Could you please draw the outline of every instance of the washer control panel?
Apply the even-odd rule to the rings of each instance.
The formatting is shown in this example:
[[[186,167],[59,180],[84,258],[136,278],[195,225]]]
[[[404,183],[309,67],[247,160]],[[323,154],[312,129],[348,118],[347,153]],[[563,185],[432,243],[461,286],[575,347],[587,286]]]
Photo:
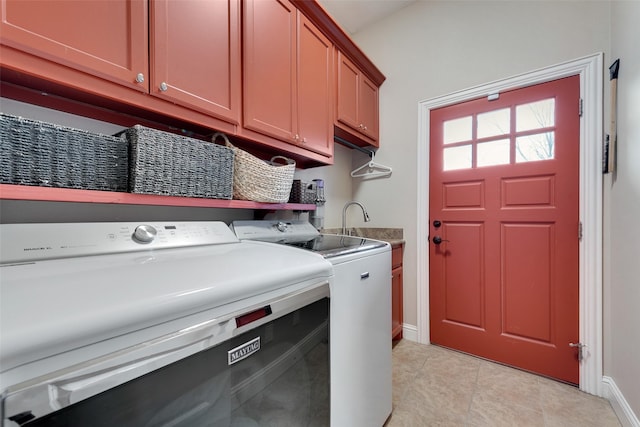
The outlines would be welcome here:
[[[236,243],[240,241],[225,223],[216,221],[195,222],[157,222],[135,223],[130,222],[98,223],[29,224],[0,224],[0,264],[34,261],[39,260],[146,250],[230,243]]]

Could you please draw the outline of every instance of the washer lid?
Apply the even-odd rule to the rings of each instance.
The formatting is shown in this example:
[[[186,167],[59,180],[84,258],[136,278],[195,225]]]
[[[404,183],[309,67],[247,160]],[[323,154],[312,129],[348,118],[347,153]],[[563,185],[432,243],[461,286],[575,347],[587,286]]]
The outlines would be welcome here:
[[[381,241],[352,236],[325,234],[320,234],[308,221],[257,220],[259,221],[234,221],[231,226],[237,237],[242,240],[255,240],[286,244],[316,252],[327,258],[331,258],[384,247],[389,244]]]
[[[29,362],[212,308],[278,289],[284,293],[309,284],[311,280],[327,280],[332,274],[331,264],[316,254],[285,246],[261,242],[237,242],[222,244],[48,260],[0,266],[0,357],[2,372]]]

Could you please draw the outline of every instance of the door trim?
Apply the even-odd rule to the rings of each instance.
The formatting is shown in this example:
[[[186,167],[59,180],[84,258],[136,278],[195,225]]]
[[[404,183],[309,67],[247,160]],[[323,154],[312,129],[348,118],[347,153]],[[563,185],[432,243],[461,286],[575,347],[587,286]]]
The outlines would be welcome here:
[[[579,320],[580,342],[587,345],[584,359],[580,364],[579,388],[583,391],[600,396],[603,392],[603,345],[602,332],[603,328],[602,297],[602,222],[603,218],[602,183],[603,99],[603,52],[588,56],[438,97],[419,102],[419,122],[417,146],[417,261],[417,342],[429,344],[429,281],[428,218],[430,110],[493,94],[575,75],[580,75],[580,95],[583,102],[583,113],[580,122],[580,188],[579,219],[583,226],[583,237],[579,244]]]

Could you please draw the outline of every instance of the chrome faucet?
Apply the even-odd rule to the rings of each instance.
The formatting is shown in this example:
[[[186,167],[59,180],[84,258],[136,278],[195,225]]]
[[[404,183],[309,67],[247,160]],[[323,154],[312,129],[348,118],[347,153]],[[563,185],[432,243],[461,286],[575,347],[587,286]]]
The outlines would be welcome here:
[[[362,209],[365,223],[366,222],[370,222],[370,218],[364,206],[360,203],[356,201],[351,201],[346,203],[343,209],[342,216],[342,235],[347,235],[346,218],[346,212],[348,207],[352,205],[357,205]]]

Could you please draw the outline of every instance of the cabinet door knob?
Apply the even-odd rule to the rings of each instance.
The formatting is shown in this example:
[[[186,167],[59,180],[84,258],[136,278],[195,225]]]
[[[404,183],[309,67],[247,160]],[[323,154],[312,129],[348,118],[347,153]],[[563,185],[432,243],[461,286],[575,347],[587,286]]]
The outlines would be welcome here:
[[[164,82],[162,82],[159,87],[160,91],[164,92],[165,91],[168,89],[168,85]]]
[[[138,73],[135,80],[136,80],[137,83],[143,83],[145,79],[143,73]]]

